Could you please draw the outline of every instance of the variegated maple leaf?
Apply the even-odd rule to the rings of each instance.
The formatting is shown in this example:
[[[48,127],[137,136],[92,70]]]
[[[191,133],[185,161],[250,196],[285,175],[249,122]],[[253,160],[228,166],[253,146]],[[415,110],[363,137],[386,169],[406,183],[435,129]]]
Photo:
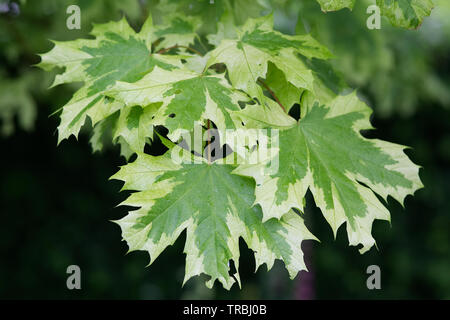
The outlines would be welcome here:
[[[239,91],[232,88],[223,75],[209,75],[194,72],[184,68],[169,71],[155,66],[155,69],[140,80],[134,83],[118,82],[106,93],[128,106],[145,105],[153,103],[163,103],[154,116],[152,123],[166,126],[170,131],[169,137],[175,141],[179,138],[184,131],[191,131],[196,124],[202,124],[208,119],[213,121],[217,126],[219,130],[234,129],[240,125],[232,116],[233,112],[241,110],[238,101],[247,101],[249,97]]]
[[[434,5],[432,0],[376,0],[376,4],[380,7],[381,13],[388,18],[392,25],[396,26],[410,29],[414,29],[418,28],[421,24],[424,18],[430,15]]]
[[[122,205],[139,207],[117,222],[121,226],[123,236],[131,251],[142,250],[149,252],[152,263],[166,247],[172,245],[185,229],[187,233],[185,246],[186,262],[185,282],[192,277],[203,273],[210,276],[207,286],[211,288],[217,279],[227,290],[237,281],[240,287],[239,266],[239,240],[241,236],[255,254],[256,268],[265,263],[270,270],[276,258],[282,260],[292,278],[301,270],[306,269],[301,248],[302,240],[315,239],[305,226],[303,219],[296,213],[291,210],[280,219],[272,219],[263,222],[261,208],[253,205],[255,200],[254,191],[255,184],[251,179],[232,174],[234,166],[222,164],[218,161],[211,163],[202,158],[195,158],[197,163],[175,164],[170,157],[172,150],[179,148],[175,146],[161,157],[139,154],[136,161],[123,167],[111,178],[125,181],[124,189],[140,191],[131,195]],[[234,262],[237,272],[230,276],[230,261]]]
[[[58,67],[65,68],[64,73],[56,76],[53,86],[64,83],[77,82],[81,81],[85,84],[75,93],[73,97],[62,109],[61,122],[58,128],[58,143],[71,135],[77,136],[87,117],[91,119],[93,125],[106,118],[123,107],[123,104],[108,98],[104,96],[104,92],[118,80],[133,82],[141,78],[156,66],[168,70],[172,70],[182,65],[179,58],[151,53],[152,29],[152,20],[148,19],[140,33],[136,33],[123,17],[122,20],[94,26],[91,33],[96,39],[85,39],[63,42],[54,42],[55,46],[50,52],[41,55],[42,61],[38,66],[46,70]]]
[[[167,22],[162,25],[157,26],[153,32],[155,39],[162,39],[159,43],[156,48],[156,50],[165,49],[178,45],[179,46],[188,46],[194,43],[194,41],[198,36],[196,31],[199,27],[201,23],[200,19],[196,17],[185,16],[180,14],[173,14],[165,17],[164,18]]]
[[[433,7],[434,7],[433,0],[376,0],[376,4],[380,9],[381,14],[386,17],[392,25],[399,27],[410,29],[415,29],[419,27],[425,17],[429,16]],[[317,0],[323,11],[336,11],[345,8],[352,10],[356,0]],[[365,3],[370,6],[371,2],[368,1]]]
[[[357,98],[355,93],[345,96],[339,96],[325,105],[317,101],[312,94],[306,94],[302,102],[302,117],[298,122],[291,118],[290,124],[279,126],[280,121],[269,123],[270,119],[280,118],[280,109],[265,109],[269,114],[264,118],[263,125],[280,128],[278,149],[279,154],[258,165],[242,165],[236,169],[234,173],[253,177],[256,181],[256,203],[262,206],[264,221],[274,218],[280,218],[293,207],[303,210],[305,192],[310,189],[318,206],[336,234],[338,228],[346,221],[349,241],[351,245],[362,244],[361,252],[368,250],[376,242],[371,235],[372,222],[376,219],[389,220],[389,212],[375,194],[385,199],[390,196],[402,203],[408,194],[412,194],[422,186],[418,173],[419,167],[413,164],[403,152],[406,147],[376,139],[368,139],[359,134],[361,130],[372,129],[369,119],[372,110]],[[252,107],[241,112],[241,119],[256,122],[255,112],[263,112]],[[278,162],[278,171],[268,174],[262,169],[271,165],[272,160]]]
[[[335,11],[340,10],[344,8],[349,8],[350,10],[352,9],[354,5],[356,0],[317,0],[317,1],[320,5],[323,11]]]
[[[243,27],[236,30],[238,32],[237,39],[223,39],[217,47],[209,55],[208,67],[218,63],[225,63],[232,84],[236,88],[246,92],[253,97],[263,100],[263,91],[257,82],[259,78],[266,78],[269,62],[273,63],[278,69],[282,71],[288,82],[298,88],[313,90],[314,77],[311,69],[306,65],[302,59],[309,58],[328,59],[331,55],[328,50],[308,35],[289,36],[273,30],[273,16],[269,15],[258,19],[249,19]]]

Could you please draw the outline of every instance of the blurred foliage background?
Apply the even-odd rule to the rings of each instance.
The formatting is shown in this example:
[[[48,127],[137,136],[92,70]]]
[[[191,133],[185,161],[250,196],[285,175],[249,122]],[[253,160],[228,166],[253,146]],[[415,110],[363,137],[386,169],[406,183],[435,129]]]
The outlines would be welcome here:
[[[116,147],[92,155],[88,134],[82,134],[78,142],[73,137],[56,147],[57,116],[48,116],[69,100],[76,87],[68,84],[47,90],[54,76],[31,66],[40,61],[36,54],[48,51],[52,46],[48,39],[71,40],[86,36],[92,24],[116,20],[125,14],[133,26],[139,26],[150,12],[156,20],[164,15],[153,0],[72,1],[67,0],[11,1],[0,0],[0,139],[1,151],[0,198],[0,299],[58,298],[63,299],[215,299],[450,299],[450,114],[450,1],[435,0],[436,7],[418,31],[393,28],[383,19],[381,30],[368,30],[366,8],[371,1],[358,1],[354,9],[324,14],[314,0],[232,0],[236,22],[264,12],[274,11],[277,28],[287,33],[310,32],[334,52],[333,66],[350,87],[359,88],[360,94],[374,110],[373,123],[378,130],[368,135],[413,147],[407,151],[414,162],[422,166],[421,175],[425,188],[406,200],[405,208],[390,199],[387,205],[392,215],[391,223],[376,221],[373,230],[378,247],[361,256],[354,247],[349,247],[343,226],[336,239],[308,194],[307,223],[322,242],[303,243],[310,273],[301,272],[292,282],[279,261],[268,274],[264,267],[254,273],[254,258],[243,242],[240,267],[243,289],[233,287],[229,293],[216,284],[212,291],[205,288],[202,277],[191,280],[181,288],[184,271],[183,236],[148,268],[148,255],[142,252],[126,255],[127,247],[121,240],[120,228],[109,221],[124,217],[127,209],[115,207],[127,196],[120,193],[121,183],[107,180],[124,161]],[[186,14],[202,14],[205,22],[201,32],[213,32],[217,21],[222,13],[206,0],[182,0],[175,3],[184,7]],[[66,268],[74,263],[82,269],[82,289],[70,291],[66,287]],[[66,29],[67,7],[75,3],[81,7],[81,30]],[[382,290],[368,290],[366,268],[374,264],[381,267]]]

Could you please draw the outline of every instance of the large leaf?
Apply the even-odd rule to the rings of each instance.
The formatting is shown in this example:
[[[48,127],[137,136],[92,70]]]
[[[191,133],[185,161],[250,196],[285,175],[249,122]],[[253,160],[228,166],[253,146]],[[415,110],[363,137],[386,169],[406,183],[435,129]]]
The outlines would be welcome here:
[[[87,116],[91,118],[93,125],[120,109],[123,105],[105,98],[103,94],[105,90],[111,86],[118,80],[133,82],[141,78],[156,66],[168,70],[172,70],[182,64],[177,57],[165,56],[151,53],[151,18],[145,23],[140,33],[136,33],[128,24],[126,20],[122,20],[99,25],[95,25],[91,33],[96,38],[92,40],[85,39],[63,42],[55,42],[54,48],[49,52],[41,56],[42,60],[39,66],[45,70],[49,70],[55,67],[65,68],[65,72],[55,78],[53,86],[58,84],[82,81],[84,85],[76,92],[71,100],[62,108],[61,123],[58,129],[59,133],[59,142],[72,134],[76,136],[83,125]]]
[[[422,186],[418,174],[419,167],[413,164],[403,152],[405,147],[376,139],[367,139],[360,135],[360,131],[372,128],[369,121],[371,110],[357,98],[355,93],[345,96],[339,96],[326,105],[322,105],[309,95],[303,101],[302,117],[299,122],[283,128],[279,133],[279,155],[270,159],[265,165],[269,166],[274,161],[279,162],[278,171],[266,174],[261,169],[261,165],[242,165],[234,172],[240,174],[254,177],[257,183],[256,190],[256,203],[260,204],[264,213],[264,220],[281,217],[293,207],[302,210],[306,191],[310,189],[318,206],[331,226],[335,234],[340,225],[347,221],[347,229],[350,245],[363,244],[361,252],[368,250],[375,242],[371,235],[371,227],[374,219],[389,220],[389,212],[378,199],[375,193],[385,199],[390,195],[401,203],[408,194],[412,194]]]
[[[196,275],[203,273],[210,276],[207,286],[212,287],[215,280],[219,280],[225,288],[229,289],[236,280],[240,284],[239,274],[230,275],[230,260],[239,270],[239,238],[242,237],[250,248],[255,252],[256,266],[267,264],[268,269],[272,268],[275,259],[283,260],[292,278],[305,267],[300,243],[306,239],[314,239],[311,233],[307,230],[301,217],[292,211],[283,216],[282,220],[272,219],[263,223],[260,206],[252,206],[255,200],[254,191],[255,184],[251,179],[232,174],[233,166],[207,162],[198,158],[196,164],[175,164],[170,158],[171,150],[159,158],[140,153],[136,161],[123,167],[113,178],[125,181],[124,189],[140,191],[131,195],[123,204],[141,208],[131,212],[118,222],[122,230],[123,237],[127,242],[131,251],[136,250],[148,250],[152,263],[166,247],[173,244],[183,231],[187,232],[185,248],[186,258],[186,272],[184,282]]]
[[[268,62],[272,62],[276,67],[284,73],[287,80],[298,88],[313,89],[314,78],[312,72],[299,57],[327,59],[331,56],[327,49],[319,44],[310,35],[294,36],[286,35],[273,30],[273,16],[269,15],[258,19],[250,19],[239,31],[238,39],[224,39],[217,48],[210,53],[210,58],[207,65],[208,67],[218,63],[224,63],[227,67],[230,79],[234,87],[246,92],[262,101],[263,97],[262,89],[257,83],[258,78],[265,78],[268,70]]]
[[[169,71],[156,67],[153,71],[140,80],[134,83],[118,82],[107,94],[129,106],[154,104],[161,101],[163,105],[153,119],[153,123],[166,126],[170,132],[170,137],[176,141],[184,131],[191,131],[197,123],[203,124],[205,120],[210,119],[216,124],[219,130],[232,129],[239,125],[232,117],[232,112],[240,110],[238,102],[248,100],[247,96],[231,87],[223,75],[207,75],[190,71],[186,69],[180,69]]]

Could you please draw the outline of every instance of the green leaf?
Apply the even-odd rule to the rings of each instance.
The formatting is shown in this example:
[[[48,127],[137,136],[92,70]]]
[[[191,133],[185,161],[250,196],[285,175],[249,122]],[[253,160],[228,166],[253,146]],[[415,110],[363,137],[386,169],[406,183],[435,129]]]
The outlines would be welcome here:
[[[310,189],[318,206],[331,226],[335,234],[340,225],[347,221],[347,231],[350,245],[363,244],[361,252],[368,250],[375,242],[371,235],[371,227],[374,219],[389,220],[389,212],[378,199],[375,194],[386,200],[389,195],[401,203],[408,194],[412,194],[422,186],[418,173],[419,167],[413,164],[403,152],[405,147],[376,139],[367,139],[360,135],[361,130],[372,129],[369,118],[372,111],[353,94],[345,96],[339,96],[326,105],[319,104],[310,94],[302,103],[302,117],[300,121],[279,132],[279,155],[269,160],[266,166],[273,165],[272,161],[278,161],[278,171],[268,174],[261,170],[261,165],[241,165],[234,173],[253,177],[256,181],[256,203],[260,204],[264,213],[264,220],[281,217],[292,208],[303,210],[303,201],[306,191]]]
[[[121,226],[123,238],[127,241],[130,251],[141,250],[150,252],[151,264],[167,246],[172,245],[185,229],[187,236],[184,251],[186,255],[186,271],[184,282],[196,275],[203,273],[210,276],[207,286],[211,288],[217,279],[228,290],[236,280],[240,286],[239,269],[239,238],[242,237],[247,244],[255,253],[256,268],[265,263],[269,269],[273,266],[275,259],[283,260],[292,278],[301,270],[306,269],[301,250],[301,241],[316,238],[307,230],[301,217],[292,211],[286,214],[281,220],[272,219],[263,223],[261,209],[254,205],[254,183],[251,179],[231,174],[233,166],[216,163],[209,164],[200,158],[197,164],[174,164],[170,158],[171,149],[164,156],[158,157],[140,154],[135,162],[125,166],[112,178],[125,181],[124,189],[138,190],[122,204],[139,208],[117,222]],[[230,260],[236,265],[236,274],[230,275]]]
[[[134,153],[135,155],[135,151],[133,151],[128,143],[121,137],[120,136],[117,140],[117,144],[119,144],[120,148],[120,155],[124,157],[127,160],[125,161],[129,161],[129,160]]]
[[[294,125],[296,122],[295,120],[284,112],[277,103],[270,99],[266,98],[265,97],[264,104],[266,106],[263,110],[260,105],[256,104],[252,105],[247,105],[244,109],[240,111],[235,114],[241,121],[245,122],[245,128],[268,128],[281,129],[288,128]]]
[[[237,38],[236,29],[234,21],[232,14],[231,14],[227,12],[223,15],[221,19],[217,24],[217,33],[208,35],[207,38],[209,43],[215,46],[218,46],[222,40],[227,39],[232,39]]]
[[[204,34],[209,35],[217,31],[216,24],[226,15],[232,20],[234,25],[241,25],[246,22],[248,18],[255,18],[260,16],[262,11],[270,7],[267,0],[252,0],[226,1],[198,0],[194,1],[190,0],[160,0],[157,6],[158,12],[154,14],[155,20],[169,20],[165,17],[173,16],[174,12],[182,13],[182,17],[190,16],[195,17],[201,22],[201,26],[198,32],[202,35]]]
[[[412,29],[418,28],[421,24],[424,18],[430,15],[434,5],[432,0],[376,0],[377,5],[380,7],[382,15],[386,16],[393,25],[396,26],[405,28]]]
[[[126,106],[121,110],[119,119],[118,119],[115,130],[114,139],[121,137],[125,140],[131,149],[137,152],[143,152],[146,140],[153,137],[153,118],[155,114],[160,106],[160,104],[153,104],[145,107],[135,106]]]
[[[411,29],[415,29],[420,26],[424,18],[430,15],[433,8],[434,7],[433,0],[376,0],[376,4],[380,9],[382,15],[387,17],[393,26]],[[352,10],[356,0],[317,0],[323,11],[334,11],[346,8]]]
[[[185,69],[180,69],[169,71],[156,67],[153,71],[140,80],[134,83],[117,82],[107,94],[129,106],[144,105],[161,102],[163,104],[155,116],[153,123],[166,126],[170,132],[169,137],[176,142],[183,131],[191,131],[197,123],[203,124],[208,119],[212,120],[220,130],[231,129],[240,126],[233,117],[233,112],[240,110],[238,101],[247,101],[248,97],[230,86],[223,75],[204,75]]]
[[[333,11],[340,10],[344,8],[349,8],[350,10],[352,9],[354,5],[356,0],[317,0],[321,6],[322,10],[325,11]]]
[[[192,17],[176,14],[178,15],[169,15],[166,19],[168,23],[156,27],[154,32],[155,38],[162,38],[162,41],[157,45],[156,50],[164,48],[168,48],[177,45],[184,46],[188,46],[194,43],[194,41],[197,36],[196,31],[199,27],[201,23],[200,19],[197,17]]]
[[[250,19],[239,31],[239,39],[223,40],[217,48],[210,53],[210,59],[207,65],[209,67],[218,63],[224,63],[227,67],[230,79],[235,88],[245,91],[253,97],[263,100],[262,90],[257,84],[258,78],[266,78],[268,67],[268,61],[272,63],[285,74],[286,80],[296,87],[312,90],[314,78],[311,70],[302,61],[299,57],[326,59],[332,56],[327,49],[319,44],[310,35],[294,36],[285,35],[273,30],[273,16],[269,15],[258,19]]]
[[[105,119],[100,121],[94,126],[93,131],[92,138],[91,136],[90,142],[93,152],[100,152],[104,150],[106,146],[112,145],[113,139],[113,133],[116,126],[117,120],[119,116],[119,112],[116,112]]]
[[[14,133],[15,129],[14,117],[18,116],[18,124],[20,128],[28,131],[33,129],[36,116],[36,105],[29,91],[29,87],[32,85],[27,77],[24,76],[17,79],[0,79],[0,118],[2,121],[0,124],[0,135],[4,136],[8,136]]]
[[[151,28],[151,19],[145,23],[141,33],[136,33],[128,24],[124,17],[122,20],[94,26],[91,34],[97,38],[89,41],[85,39],[63,42],[55,42],[55,47],[49,52],[41,56],[42,60],[39,66],[47,71],[55,67],[65,68],[65,72],[55,78],[53,86],[60,84],[81,81],[85,84],[75,93],[73,97],[63,108],[58,138],[59,142],[73,134],[77,136],[87,117],[91,118],[93,125],[120,109],[122,105],[103,97],[104,92],[118,80],[133,82],[141,78],[156,66],[169,70],[182,66],[179,58],[151,53],[149,29]]]
[[[281,103],[286,109],[288,111],[295,104],[300,102],[300,97],[303,90],[296,87],[294,85],[287,81],[285,76],[283,72],[271,63],[269,63],[268,72],[266,76],[265,82],[270,89],[277,97]],[[317,87],[315,84],[315,88]]]

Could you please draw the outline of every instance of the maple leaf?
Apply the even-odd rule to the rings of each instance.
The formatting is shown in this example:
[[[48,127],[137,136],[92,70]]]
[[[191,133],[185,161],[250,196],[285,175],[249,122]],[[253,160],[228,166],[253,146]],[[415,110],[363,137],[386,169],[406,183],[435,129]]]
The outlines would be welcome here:
[[[164,17],[170,17],[175,12],[182,12],[184,16],[192,16],[198,18],[202,25],[199,32],[202,34],[210,34],[216,31],[216,22],[221,19],[224,15],[229,15],[235,25],[241,25],[250,17],[254,18],[259,17],[264,9],[271,9],[267,0],[250,0],[228,1],[220,1],[210,2],[213,0],[198,0],[194,1],[190,0],[178,0],[174,1],[170,0],[160,0],[156,7],[161,14],[163,20],[168,20]]]
[[[166,23],[162,25],[155,27],[155,30],[153,32],[155,38],[163,38],[157,46],[155,50],[159,50],[163,48],[169,48],[177,45],[180,46],[188,46],[194,43],[194,40],[198,37],[196,31],[199,27],[201,23],[200,19],[197,17],[191,17],[178,14],[172,15],[165,17]]]
[[[93,132],[89,142],[90,142],[93,152],[102,151],[106,145],[110,146],[113,142],[113,135],[119,116],[119,110],[111,115],[104,119],[98,122],[93,128]]]
[[[371,235],[371,227],[374,219],[389,220],[389,212],[374,194],[380,195],[386,201],[388,194],[402,203],[405,197],[423,186],[418,175],[419,167],[413,164],[403,152],[405,147],[377,139],[367,139],[360,135],[361,130],[373,129],[368,118],[372,111],[353,94],[345,96],[339,96],[325,105],[319,104],[311,94],[307,94],[302,102],[302,117],[298,123],[292,119],[291,125],[285,126],[279,133],[279,153],[275,160],[269,159],[269,163],[254,165],[241,165],[234,173],[253,177],[256,181],[256,202],[262,206],[265,221],[272,218],[280,218],[293,207],[302,210],[306,190],[310,189],[318,206],[331,226],[335,234],[340,225],[347,221],[347,229],[350,245],[363,244],[361,252],[368,250],[375,242]],[[260,167],[270,165],[270,161],[279,161],[279,171],[266,175]],[[249,115],[254,122],[254,108],[240,113],[243,120]]]
[[[403,28],[412,29],[419,27],[425,17],[430,15],[434,5],[432,0],[376,0],[376,4],[380,9],[382,15],[388,18],[392,25]],[[323,11],[334,11],[346,8],[352,10],[356,0],[317,0]]]
[[[160,104],[151,104],[145,107],[135,106],[125,106],[120,113],[120,115],[114,130],[114,139],[122,137],[131,149],[137,151],[143,151],[147,139],[153,137],[153,118],[160,106]]]
[[[133,82],[141,78],[156,66],[169,70],[179,67],[181,63],[177,57],[160,55],[151,53],[151,37],[152,21],[148,18],[140,33],[136,33],[123,17],[122,20],[94,26],[91,32],[95,39],[85,39],[63,42],[55,42],[54,48],[48,53],[41,55],[42,62],[38,65],[47,71],[55,67],[65,68],[65,72],[55,78],[53,86],[64,83],[83,81],[84,85],[75,93],[73,97],[62,109],[61,122],[58,128],[58,143],[72,135],[77,136],[87,117],[90,117],[94,125],[120,109],[123,105],[104,96],[104,92],[118,80]]]
[[[156,124],[166,126],[170,132],[169,137],[176,142],[183,131],[191,131],[197,123],[203,124],[205,120],[210,119],[216,124],[219,130],[232,129],[240,125],[233,119],[232,112],[241,110],[238,101],[248,101],[248,96],[232,88],[223,75],[206,75],[202,73],[198,73],[182,68],[170,71],[155,67],[155,69],[140,80],[134,83],[118,82],[109,90],[107,94],[129,106],[144,105],[161,102],[162,104],[152,122]]]
[[[233,16],[230,12],[225,12],[221,18],[219,22],[217,22],[217,33],[207,35],[208,42],[214,46],[218,46],[222,40],[227,39],[235,39],[237,36],[235,24]]]
[[[332,56],[328,50],[322,46],[309,35],[289,36],[273,30],[273,16],[269,15],[258,19],[249,19],[243,27],[237,30],[238,34],[238,39],[224,39],[214,50],[209,53],[210,58],[206,67],[222,62],[226,65],[231,82],[235,88],[242,90],[262,101],[263,97],[262,89],[257,83],[257,79],[266,77],[269,61],[284,73],[287,81],[297,87],[312,90],[314,78],[312,72],[299,57],[326,59]]]
[[[430,15],[434,5],[432,0],[376,0],[376,4],[380,7],[382,15],[386,16],[388,18],[392,25],[410,29],[414,29],[419,27],[425,17]]]
[[[273,93],[275,93],[281,104],[288,111],[295,103],[299,103],[301,94],[303,90],[296,87],[292,83],[288,82],[283,72],[271,63],[269,63],[268,70],[264,84],[268,86]],[[317,85],[314,86],[317,88]]]
[[[340,10],[344,8],[349,8],[350,10],[352,9],[354,5],[356,0],[317,0],[317,1],[320,5],[322,10],[325,11],[335,11]]]
[[[160,158],[139,153],[136,161],[125,166],[111,178],[125,181],[124,189],[140,191],[131,195],[122,205],[139,207],[117,222],[121,228],[123,238],[127,241],[130,251],[139,250],[149,251],[151,264],[167,246],[172,245],[185,229],[187,233],[184,251],[186,255],[186,270],[184,283],[192,277],[203,273],[211,276],[206,286],[211,287],[217,279],[228,290],[236,280],[240,286],[239,270],[239,238],[242,237],[247,244],[255,253],[256,268],[265,263],[270,270],[276,258],[283,260],[292,279],[301,270],[306,269],[301,248],[301,241],[315,238],[306,228],[302,218],[292,210],[279,220],[273,219],[263,222],[260,206],[254,206],[254,183],[251,179],[232,174],[233,166],[221,164],[219,162],[209,163],[204,159],[197,158],[197,164],[176,164],[170,159],[170,150]],[[230,275],[230,260],[236,265],[236,274]]]
[[[0,81],[0,136],[8,136],[14,133],[15,129],[15,125],[14,118],[17,114],[19,127],[27,131],[33,129],[36,116],[36,105],[28,89],[35,84],[32,77],[28,76],[23,76],[17,79],[12,79],[4,78],[1,73],[2,78]]]

